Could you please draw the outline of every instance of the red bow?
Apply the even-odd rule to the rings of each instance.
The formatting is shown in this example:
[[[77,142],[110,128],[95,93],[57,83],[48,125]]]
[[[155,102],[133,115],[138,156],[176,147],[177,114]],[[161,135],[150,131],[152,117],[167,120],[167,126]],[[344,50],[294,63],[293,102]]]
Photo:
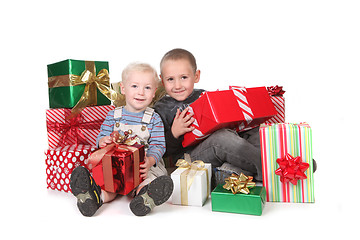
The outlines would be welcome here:
[[[282,89],[284,87],[280,86],[276,85],[276,86],[267,87],[267,90],[270,96],[284,96],[282,95],[286,92]]]
[[[298,180],[302,180],[307,178],[307,177],[304,172],[309,168],[309,164],[304,162],[303,163],[301,159],[299,156],[294,158],[289,154],[285,154],[287,155],[283,158],[279,158],[275,161],[279,164],[279,168],[275,171],[275,174],[280,176],[280,181],[284,183],[290,182],[295,185],[297,185]]]

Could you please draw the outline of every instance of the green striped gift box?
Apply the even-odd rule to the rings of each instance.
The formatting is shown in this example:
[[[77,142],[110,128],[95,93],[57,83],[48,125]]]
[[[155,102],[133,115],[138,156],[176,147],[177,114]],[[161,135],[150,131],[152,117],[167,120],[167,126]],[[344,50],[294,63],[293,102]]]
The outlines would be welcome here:
[[[310,127],[307,123],[294,124],[284,123],[279,123],[277,124],[264,124],[260,126],[261,149],[263,176],[263,185],[266,189],[268,201],[279,202],[311,203],[315,201],[314,196],[314,188],[312,146],[312,131]],[[300,156],[301,160],[309,164],[309,168],[304,172],[307,178],[302,180],[298,180],[297,184],[295,185],[289,182],[285,183],[280,181],[280,176],[275,174],[275,170],[279,168],[279,166],[276,161],[279,158],[284,158],[287,153],[294,157]]]

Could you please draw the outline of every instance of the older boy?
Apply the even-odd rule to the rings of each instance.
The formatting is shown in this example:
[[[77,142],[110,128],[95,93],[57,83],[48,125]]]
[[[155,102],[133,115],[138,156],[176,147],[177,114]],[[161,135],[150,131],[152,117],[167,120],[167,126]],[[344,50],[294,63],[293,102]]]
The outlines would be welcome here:
[[[253,129],[239,134],[233,130],[229,129],[221,129],[213,133],[206,139],[198,145],[184,148],[182,146],[183,135],[193,130],[192,124],[194,120],[193,114],[187,114],[188,110],[188,106],[198,98],[204,90],[194,89],[194,84],[199,82],[200,78],[200,70],[197,69],[196,61],[193,55],[185,49],[173,49],[164,55],[160,63],[161,75],[161,79],[167,94],[154,105],[155,109],[160,115],[164,123],[166,143],[167,147],[165,155],[171,157],[175,160],[182,158],[184,153],[189,153],[192,159],[211,163],[213,168],[222,166],[226,162],[241,170],[244,174],[253,176],[257,181],[262,181],[262,173],[260,143],[258,128]]]
[[[124,69],[122,74],[121,93],[125,95],[126,105],[109,112],[104,122],[101,127],[97,142],[100,149],[113,142],[111,135],[112,131],[117,131],[122,134],[126,132],[132,136],[137,136],[140,142],[146,146],[146,152],[145,161],[140,167],[141,176],[144,180],[140,185],[138,189],[138,195],[130,202],[130,208],[133,213],[138,216],[143,216],[150,212],[153,207],[161,204],[168,200],[173,190],[173,184],[171,179],[167,174],[162,157],[165,151],[165,144],[163,124],[159,115],[152,109],[148,107],[154,97],[159,81],[156,71],[150,65],[143,63],[134,63],[129,65]],[[103,203],[109,202],[115,198],[117,194],[101,190],[96,184],[94,180],[85,168],[79,167],[74,170],[71,176],[71,184],[72,192],[78,199],[78,206],[81,213],[86,216],[92,216]]]

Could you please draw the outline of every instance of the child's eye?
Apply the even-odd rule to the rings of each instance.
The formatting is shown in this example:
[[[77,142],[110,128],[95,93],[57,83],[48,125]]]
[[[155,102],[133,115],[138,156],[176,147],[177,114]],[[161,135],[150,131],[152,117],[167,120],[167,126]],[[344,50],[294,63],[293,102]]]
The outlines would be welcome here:
[[[182,76],[182,79],[187,79],[189,77],[185,76]]]
[[[167,81],[171,81],[175,79],[172,78],[168,78]]]
[[[153,89],[149,86],[146,86],[145,88],[146,90],[150,90]]]
[[[137,88],[137,86],[138,85],[135,84],[131,85],[131,88]]]

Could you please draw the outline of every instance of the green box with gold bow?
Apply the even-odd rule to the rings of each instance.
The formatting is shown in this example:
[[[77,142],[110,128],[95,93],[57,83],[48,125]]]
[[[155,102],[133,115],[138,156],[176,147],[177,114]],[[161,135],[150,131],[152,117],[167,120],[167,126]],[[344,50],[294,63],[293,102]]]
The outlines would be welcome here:
[[[49,97],[49,102],[50,108],[72,108],[78,105],[80,109],[87,106],[102,105],[110,105],[112,101],[108,100],[111,99],[109,75],[108,76],[109,67],[108,62],[102,61],[87,61],[69,59],[55,63],[47,65],[48,73]]]
[[[266,202],[266,192],[265,188],[260,186],[256,186],[250,189],[249,190],[249,194],[238,193],[234,194],[229,190],[224,189],[221,184],[215,188],[211,194],[212,211],[226,212],[235,213],[247,214],[260,216],[261,215]]]

